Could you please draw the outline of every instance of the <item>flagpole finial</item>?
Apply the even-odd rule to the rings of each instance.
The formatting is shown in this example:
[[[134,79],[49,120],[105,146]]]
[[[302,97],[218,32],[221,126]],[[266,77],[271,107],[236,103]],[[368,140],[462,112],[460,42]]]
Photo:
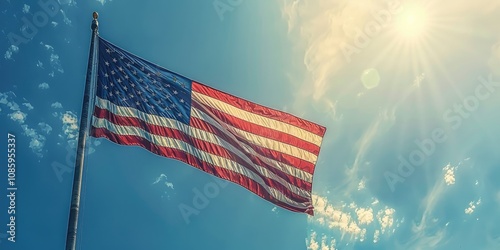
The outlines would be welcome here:
[[[92,17],[93,15],[93,19],[91,27],[93,31],[96,31],[98,28],[98,22],[97,20],[99,16],[97,12],[93,12]]]

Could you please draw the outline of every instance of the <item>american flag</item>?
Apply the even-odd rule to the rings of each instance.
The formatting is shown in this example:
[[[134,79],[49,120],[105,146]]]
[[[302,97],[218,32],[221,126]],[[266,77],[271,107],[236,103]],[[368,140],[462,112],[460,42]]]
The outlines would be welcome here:
[[[326,128],[283,112],[256,104],[223,92],[189,79],[145,60],[126,51],[99,37],[98,72],[94,112],[92,119],[91,135],[95,137],[103,137],[121,145],[137,145],[159,155],[179,160],[203,171],[238,184],[276,205],[293,211],[307,213],[313,216],[312,197],[312,188],[313,174]]]

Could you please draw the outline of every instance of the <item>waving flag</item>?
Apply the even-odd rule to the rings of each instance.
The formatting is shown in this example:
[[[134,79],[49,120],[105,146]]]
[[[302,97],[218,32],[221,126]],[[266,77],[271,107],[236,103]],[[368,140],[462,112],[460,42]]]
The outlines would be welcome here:
[[[326,128],[286,113],[259,105],[212,88],[172,72],[127,52],[99,37],[99,56],[95,106],[92,122],[91,135],[95,137],[104,137],[119,144],[140,146],[156,154],[182,161],[203,171],[238,184],[267,200],[281,207],[298,212],[303,212],[313,215],[313,210],[311,198],[313,175],[321,144]]]

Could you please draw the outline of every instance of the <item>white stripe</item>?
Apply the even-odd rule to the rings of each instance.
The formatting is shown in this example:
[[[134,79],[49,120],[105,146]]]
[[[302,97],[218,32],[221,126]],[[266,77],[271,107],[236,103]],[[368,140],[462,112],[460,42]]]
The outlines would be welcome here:
[[[301,128],[276,120],[265,117],[243,110],[221,101],[206,95],[200,93],[193,90],[192,93],[192,99],[203,105],[209,106],[227,114],[229,114],[238,118],[257,125],[263,126],[267,128],[275,130],[292,135],[305,141],[310,142],[320,147],[322,141],[322,137]]]
[[[181,150],[203,161],[216,166],[227,169],[234,172],[245,176],[261,185],[270,195],[280,201],[298,208],[307,208],[307,202],[301,203],[292,200],[277,190],[266,185],[261,177],[248,170],[248,169],[233,161],[198,149],[184,141],[152,134],[140,128],[133,126],[122,126],[114,124],[105,119],[93,117],[93,126],[97,128],[103,128],[108,130],[115,134],[125,136],[129,135],[142,137],[152,143],[161,146]]]
[[[267,178],[272,179],[280,183],[295,194],[302,196],[306,198],[311,197],[311,193],[294,185],[293,185],[279,176],[271,172],[267,169],[254,163],[242,152],[229,143],[214,134],[192,127],[178,121],[158,116],[145,113],[135,109],[118,106],[106,100],[97,97],[96,106],[121,116],[131,117],[143,120],[154,125],[176,129],[186,134],[191,137],[208,142],[213,143],[226,149],[238,156],[251,166],[254,166],[258,173]],[[202,111],[195,110],[191,112],[198,113]],[[151,123],[150,121],[154,121],[156,123]]]
[[[239,145],[245,149],[248,153],[253,155],[258,158],[262,161],[287,174],[308,182],[311,183],[313,179],[312,174],[297,168],[291,166],[287,164],[267,157],[263,155],[258,153],[252,148],[248,145],[244,143],[240,143],[238,139],[233,136],[232,134],[228,134],[232,139],[237,141]],[[191,112],[192,117],[195,117],[201,119],[222,131],[226,129],[220,124],[225,124],[220,120],[215,118],[208,115],[202,111],[192,107]]]

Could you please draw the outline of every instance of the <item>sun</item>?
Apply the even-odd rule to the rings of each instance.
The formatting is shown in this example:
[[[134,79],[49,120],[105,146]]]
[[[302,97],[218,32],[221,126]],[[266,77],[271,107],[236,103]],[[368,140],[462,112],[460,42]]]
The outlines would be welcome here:
[[[400,34],[404,37],[409,38],[418,38],[425,35],[427,28],[428,24],[428,20],[425,9],[420,6],[416,5],[406,5],[398,17],[396,24]]]

